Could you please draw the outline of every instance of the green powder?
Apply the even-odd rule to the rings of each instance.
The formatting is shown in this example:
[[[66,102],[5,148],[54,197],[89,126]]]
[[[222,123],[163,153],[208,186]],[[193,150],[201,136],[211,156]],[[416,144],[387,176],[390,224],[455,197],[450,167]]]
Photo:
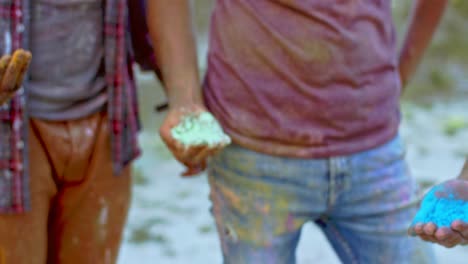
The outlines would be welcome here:
[[[171,131],[172,137],[178,141],[182,144],[186,146],[192,146],[203,145],[214,146],[220,144],[228,145],[231,141],[230,137],[224,133],[219,123],[209,112],[204,112],[199,115],[192,115],[184,117],[180,123],[175,127]]]

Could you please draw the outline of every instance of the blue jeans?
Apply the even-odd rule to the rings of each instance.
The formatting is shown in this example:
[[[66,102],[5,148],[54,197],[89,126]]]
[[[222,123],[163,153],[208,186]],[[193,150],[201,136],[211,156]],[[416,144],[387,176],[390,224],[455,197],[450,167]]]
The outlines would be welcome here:
[[[220,239],[225,264],[295,264],[295,253],[302,227],[307,221],[313,221],[322,230],[343,263],[388,264],[422,264],[435,262],[433,253],[429,244],[408,236],[406,231],[417,209],[418,200],[417,185],[410,176],[404,158],[404,147],[400,137],[396,138],[374,149],[347,156],[324,159],[297,159],[271,156],[254,152],[236,145],[230,146],[211,160],[209,167],[209,177],[211,189],[212,211],[215,218]]]

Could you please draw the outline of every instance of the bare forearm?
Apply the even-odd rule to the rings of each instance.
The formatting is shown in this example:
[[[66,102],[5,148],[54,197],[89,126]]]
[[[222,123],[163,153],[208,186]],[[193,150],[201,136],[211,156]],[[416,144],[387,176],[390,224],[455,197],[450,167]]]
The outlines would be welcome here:
[[[413,6],[406,34],[400,54],[399,59],[399,69],[403,86],[404,87],[411,78],[422,58],[424,53],[428,46],[445,10],[448,0],[413,0]]]
[[[170,105],[175,107],[187,104],[201,102],[201,91],[199,81],[195,43],[192,29],[190,13],[190,5],[188,0],[147,0],[148,8],[148,26],[158,62],[160,66],[162,76]]]
[[[464,180],[468,180],[468,157],[465,161],[464,165],[462,169],[462,171],[459,176],[458,178]]]

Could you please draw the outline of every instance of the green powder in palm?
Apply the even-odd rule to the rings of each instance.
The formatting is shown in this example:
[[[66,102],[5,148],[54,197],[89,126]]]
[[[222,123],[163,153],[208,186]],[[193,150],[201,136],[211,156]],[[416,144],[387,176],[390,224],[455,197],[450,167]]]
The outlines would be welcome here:
[[[178,141],[182,144],[186,146],[191,146],[204,145],[213,146],[221,144],[226,145],[230,143],[231,141],[230,137],[224,133],[219,123],[209,112],[204,112],[198,115],[190,115],[183,118],[180,123],[171,130],[172,137]]]

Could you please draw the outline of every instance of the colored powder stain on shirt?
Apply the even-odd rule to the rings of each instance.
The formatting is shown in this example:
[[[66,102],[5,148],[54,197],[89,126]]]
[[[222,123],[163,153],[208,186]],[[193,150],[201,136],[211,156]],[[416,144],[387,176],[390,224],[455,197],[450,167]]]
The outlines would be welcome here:
[[[251,150],[270,155],[309,159],[346,155],[372,149],[394,138],[399,126],[399,97],[400,86],[396,53],[397,35],[393,21],[391,1],[335,0],[273,0],[269,1],[249,0],[238,1],[226,0],[217,0],[211,21],[207,71],[203,92],[207,108],[215,115],[234,142]]]
[[[437,186],[430,190],[428,194],[424,198],[421,205],[420,209],[417,214],[413,220],[412,225],[419,223],[427,223],[431,222],[435,224],[439,227],[449,227],[453,221],[457,220],[468,221],[468,202],[459,199],[453,195],[449,195],[448,197],[438,197],[436,192],[441,191],[441,187]]]
[[[171,131],[172,137],[181,143],[186,146],[206,145],[210,146],[214,146],[220,144],[229,144],[231,141],[230,137],[223,132],[223,130],[217,120],[208,112],[204,112],[199,115],[195,116],[192,115],[184,117],[180,123],[175,127]]]

